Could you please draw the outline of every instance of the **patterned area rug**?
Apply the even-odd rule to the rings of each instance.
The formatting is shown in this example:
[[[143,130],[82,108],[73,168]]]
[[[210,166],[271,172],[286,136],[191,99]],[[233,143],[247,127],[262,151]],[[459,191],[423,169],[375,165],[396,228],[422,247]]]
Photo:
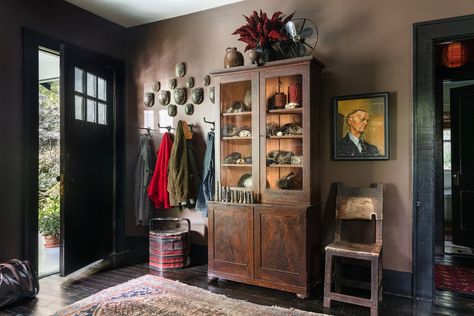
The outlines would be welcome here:
[[[474,268],[457,267],[437,264],[435,267],[435,285],[436,289],[452,291],[457,292],[474,295]]]
[[[240,300],[232,299],[222,295],[211,293],[203,289],[152,275],[146,275],[119,285],[109,288],[57,311],[54,315],[68,316],[73,315],[141,315],[165,315],[182,316],[186,315],[199,316],[240,315],[245,316],[296,315],[323,315],[294,309],[289,309],[273,306],[267,306],[259,305]]]

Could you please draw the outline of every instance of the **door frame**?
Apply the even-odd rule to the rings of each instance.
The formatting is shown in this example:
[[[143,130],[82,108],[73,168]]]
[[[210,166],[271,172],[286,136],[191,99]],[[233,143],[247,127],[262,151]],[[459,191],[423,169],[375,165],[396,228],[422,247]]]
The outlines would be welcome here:
[[[36,269],[38,266],[38,152],[39,148],[38,139],[38,129],[39,125],[38,116],[39,101],[38,96],[38,48],[43,47],[60,52],[60,44],[74,45],[67,42],[49,37],[24,28],[23,35],[23,126],[19,127],[23,133],[23,172],[22,176],[23,182],[23,203],[22,207],[24,216],[23,247],[23,258],[29,260]],[[125,63],[120,60],[97,53],[100,57],[101,64],[113,69],[115,88],[113,118],[114,123],[113,130],[114,170],[114,202],[114,219],[113,254],[119,253],[125,249],[125,183],[124,179],[125,171]]]
[[[437,223],[443,218],[443,168],[442,111],[437,104],[437,95],[435,64],[435,44],[449,40],[469,38],[474,37],[474,14],[458,17],[417,23],[413,24],[413,255],[413,298],[421,300],[432,301],[434,296],[434,261],[436,241],[435,235]]]

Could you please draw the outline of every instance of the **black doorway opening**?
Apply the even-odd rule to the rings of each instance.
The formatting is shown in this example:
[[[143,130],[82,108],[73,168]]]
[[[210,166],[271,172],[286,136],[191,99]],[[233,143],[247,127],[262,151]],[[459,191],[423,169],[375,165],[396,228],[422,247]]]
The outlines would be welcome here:
[[[442,108],[437,104],[437,95],[439,88],[437,88],[435,68],[436,58],[435,50],[437,44],[451,40],[460,40],[474,37],[474,15],[417,23],[413,26],[413,66],[414,72],[413,85],[414,89],[413,100],[413,232],[413,295],[415,299],[432,301],[434,297],[434,269],[436,246],[439,242],[439,237],[436,233],[440,223],[444,219],[443,210],[443,140],[442,136],[443,120]]]

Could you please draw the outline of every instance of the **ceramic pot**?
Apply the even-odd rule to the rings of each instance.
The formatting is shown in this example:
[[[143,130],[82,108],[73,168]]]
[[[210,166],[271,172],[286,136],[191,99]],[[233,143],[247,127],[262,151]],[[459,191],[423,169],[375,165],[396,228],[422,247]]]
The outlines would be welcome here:
[[[47,248],[52,248],[59,247],[59,243],[60,243],[58,235],[46,235],[48,236],[43,236],[44,240],[45,240],[44,247]]]
[[[238,52],[236,47],[229,47],[226,49],[226,53],[224,59],[224,68],[228,68],[233,67],[240,66],[244,65],[244,61],[243,56],[240,52]]]
[[[247,51],[247,55],[251,61],[252,64],[256,64],[258,65],[260,64],[260,60],[262,56],[262,54],[261,50],[253,49]]]

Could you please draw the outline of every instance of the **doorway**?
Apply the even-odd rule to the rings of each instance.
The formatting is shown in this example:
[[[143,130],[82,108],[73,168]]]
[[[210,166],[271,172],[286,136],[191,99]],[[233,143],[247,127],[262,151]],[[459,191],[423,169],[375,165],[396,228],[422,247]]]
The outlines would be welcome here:
[[[60,175],[60,146],[61,142],[60,123],[60,52],[39,47],[38,52],[38,92],[38,116],[39,120],[38,125],[38,150],[38,241],[38,273],[40,277],[59,272],[60,264],[59,254],[61,197],[58,179]]]
[[[413,64],[414,74],[413,83],[414,87],[413,102],[413,216],[413,295],[416,299],[438,302],[435,289],[435,255],[441,251],[439,245],[443,245],[444,235],[444,206],[443,141],[443,111],[437,102],[441,88],[440,84],[436,80],[436,45],[444,42],[474,38],[474,15],[459,17],[413,24]]]
[[[39,206],[51,209],[60,209],[60,234],[59,255],[57,249],[54,271],[59,271],[63,277],[89,264],[107,257],[112,258],[125,249],[124,184],[124,87],[125,69],[124,62],[25,29],[23,33],[24,43],[23,73],[24,81],[24,106],[23,115],[24,209],[25,217],[23,258],[27,259],[38,269],[40,265],[40,250],[43,246],[39,232]],[[48,173],[56,176],[48,178],[52,192],[48,191],[45,197],[39,197],[40,177],[40,153],[43,149],[40,96],[45,94],[55,100],[54,115],[46,115],[50,124],[53,120],[54,139],[49,139],[45,144],[54,144],[52,151],[60,153],[58,173],[56,154],[54,165]],[[59,61],[59,74],[54,75],[55,80],[41,80],[40,56]],[[59,92],[53,98],[51,91]]]

